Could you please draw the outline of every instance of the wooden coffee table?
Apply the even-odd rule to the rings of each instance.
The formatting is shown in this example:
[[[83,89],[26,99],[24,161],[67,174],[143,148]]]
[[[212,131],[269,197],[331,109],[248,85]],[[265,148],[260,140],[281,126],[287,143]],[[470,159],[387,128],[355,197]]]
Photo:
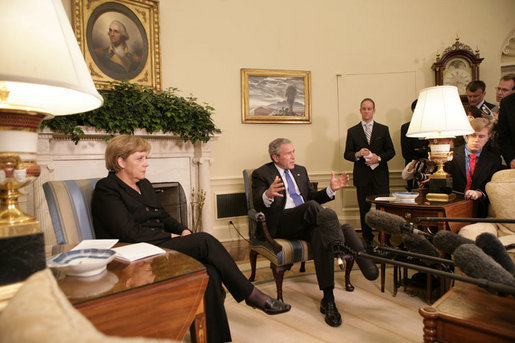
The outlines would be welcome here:
[[[190,327],[192,342],[207,342],[206,333],[206,323],[204,307],[204,293],[209,279],[205,267],[195,259],[176,251],[168,250],[166,254],[152,257],[129,264],[124,264],[115,260],[108,265],[106,271],[97,276],[85,278],[66,276],[59,272],[55,273],[59,285],[74,306],[100,331],[108,335],[131,337],[137,336],[157,338],[169,338],[181,341]]]

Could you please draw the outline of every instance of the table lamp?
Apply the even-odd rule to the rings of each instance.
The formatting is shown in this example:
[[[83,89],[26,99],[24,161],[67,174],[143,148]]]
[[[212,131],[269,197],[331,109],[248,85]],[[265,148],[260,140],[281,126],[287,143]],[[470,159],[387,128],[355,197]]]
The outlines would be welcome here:
[[[429,140],[430,153],[429,154],[429,159],[435,162],[438,168],[437,171],[430,176],[429,191],[425,198],[430,201],[449,201],[455,196],[452,192],[452,179],[450,175],[445,172],[443,168],[446,161],[452,160],[452,153],[451,149],[453,138],[457,136],[466,135],[470,134],[474,132],[470,124],[459,96],[457,87],[453,86],[438,86],[421,89],[416,106],[406,136],[416,138],[425,139]]]
[[[97,91],[92,80],[64,9],[61,0],[17,0],[15,1],[2,1],[0,5],[0,31],[2,35],[0,42],[0,130],[0,256],[3,264],[7,260],[19,265],[0,266],[0,285],[17,279],[16,275],[23,274],[24,264],[35,262],[26,257],[38,254],[42,245],[44,268],[44,244],[43,235],[36,219],[22,212],[18,207],[19,189],[28,185],[40,175],[40,168],[37,164],[37,145],[39,128],[42,120],[55,116],[90,111],[103,105],[103,99]],[[23,261],[16,262],[14,256]]]

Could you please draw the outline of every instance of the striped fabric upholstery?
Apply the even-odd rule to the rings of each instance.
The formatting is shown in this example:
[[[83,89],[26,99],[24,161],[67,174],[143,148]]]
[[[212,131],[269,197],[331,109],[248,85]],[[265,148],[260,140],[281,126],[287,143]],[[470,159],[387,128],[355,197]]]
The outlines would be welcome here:
[[[265,257],[275,265],[280,266],[311,260],[312,258],[310,244],[303,240],[275,239],[282,247],[282,250],[276,254],[268,242],[264,240],[257,239],[255,236],[256,223],[251,219],[249,219],[249,235],[251,238],[251,249]],[[245,169],[243,173],[245,188],[247,204],[248,209],[254,208],[252,198],[252,169]]]
[[[95,237],[91,215],[91,201],[93,192],[98,178],[93,179],[54,181],[49,181],[43,184],[43,188],[55,233],[57,244],[75,244],[85,239],[94,239]]]

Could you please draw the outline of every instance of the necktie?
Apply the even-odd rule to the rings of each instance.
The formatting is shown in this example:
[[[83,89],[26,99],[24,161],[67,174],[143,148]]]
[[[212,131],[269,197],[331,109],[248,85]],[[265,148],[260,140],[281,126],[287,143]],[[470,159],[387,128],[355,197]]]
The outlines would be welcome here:
[[[296,206],[303,204],[303,200],[301,196],[297,194],[295,189],[295,185],[290,175],[290,174],[289,170],[285,169],[285,175],[288,186],[288,192],[290,196],[293,200]]]
[[[365,123],[365,133],[368,144],[370,144],[372,128],[372,124],[371,123],[367,123],[366,125]]]
[[[475,170],[476,165],[477,155],[474,154],[470,154],[469,157],[469,171],[467,174],[467,179],[466,190],[469,190],[471,186],[471,180]]]

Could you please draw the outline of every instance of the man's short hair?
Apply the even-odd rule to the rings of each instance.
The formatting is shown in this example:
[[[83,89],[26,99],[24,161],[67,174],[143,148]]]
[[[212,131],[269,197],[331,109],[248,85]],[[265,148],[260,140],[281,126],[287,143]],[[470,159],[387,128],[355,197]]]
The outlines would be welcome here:
[[[515,90],[515,73],[510,73],[508,74],[507,74],[501,77],[501,80],[506,81],[510,81],[511,79],[514,83],[514,85],[512,89],[513,90]]]
[[[365,101],[369,101],[372,102],[374,110],[375,108],[375,103],[373,99],[369,98],[364,98],[360,103],[360,109],[362,105]]]
[[[124,24],[121,22],[117,20],[113,20],[110,25],[110,26],[114,24],[118,26],[119,27],[121,36],[125,39],[123,40],[129,40],[129,36],[126,28]]]
[[[117,172],[121,170],[121,168],[118,163],[118,158],[126,159],[130,154],[137,152],[150,152],[151,147],[149,143],[144,139],[138,136],[128,135],[120,135],[113,138],[108,142],[105,153],[105,158],[106,168],[110,171]]]
[[[474,92],[481,88],[482,92],[485,92],[486,88],[486,84],[483,81],[479,80],[474,80],[476,81],[472,81],[466,86],[466,90],[468,90],[472,92]]]
[[[276,138],[271,142],[269,143],[269,147],[268,149],[270,157],[273,162],[273,157],[271,156],[275,155],[279,156],[281,151],[281,145],[286,144],[292,144],[292,143],[289,139],[285,138]]]
[[[488,133],[491,134],[494,125],[494,121],[486,118],[474,118],[470,120],[470,123],[474,131],[480,131],[486,128],[488,129]]]

